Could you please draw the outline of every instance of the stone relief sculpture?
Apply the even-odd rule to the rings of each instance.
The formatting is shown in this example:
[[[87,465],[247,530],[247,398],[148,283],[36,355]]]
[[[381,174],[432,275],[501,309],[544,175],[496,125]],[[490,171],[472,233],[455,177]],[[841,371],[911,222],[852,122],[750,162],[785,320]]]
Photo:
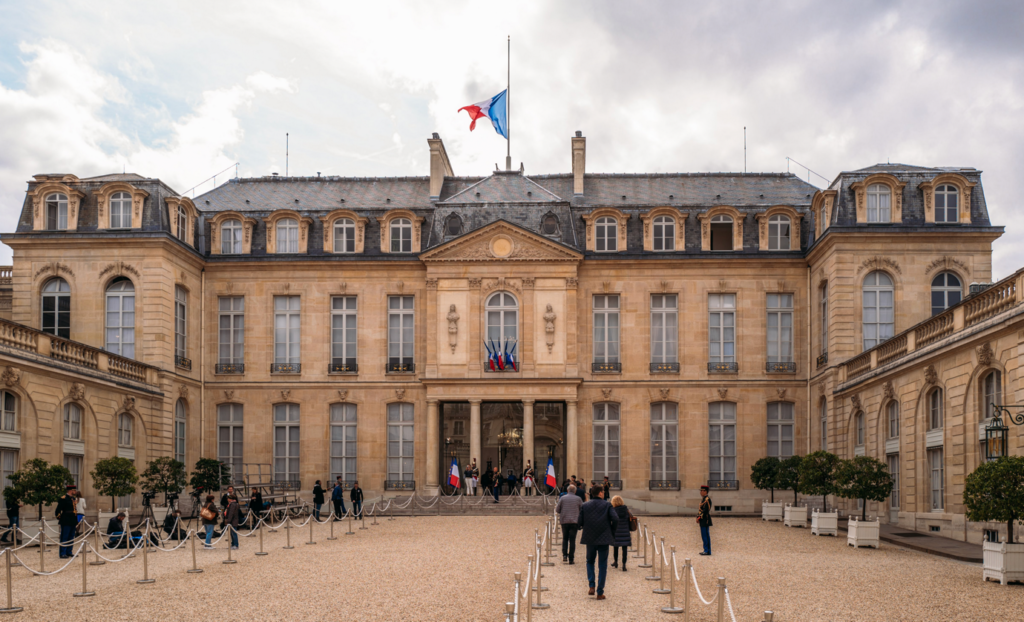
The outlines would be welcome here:
[[[555,335],[555,321],[558,317],[554,312],[551,304],[547,304],[545,313],[543,317],[545,321],[546,344],[549,353],[551,353],[553,348]]]
[[[6,385],[7,386],[14,386],[19,383],[21,376],[21,370],[12,366],[7,366],[1,377]]]
[[[452,353],[454,354],[457,346],[458,330],[458,322],[460,317],[456,310],[456,304],[451,304],[446,318],[448,322],[449,344]]]

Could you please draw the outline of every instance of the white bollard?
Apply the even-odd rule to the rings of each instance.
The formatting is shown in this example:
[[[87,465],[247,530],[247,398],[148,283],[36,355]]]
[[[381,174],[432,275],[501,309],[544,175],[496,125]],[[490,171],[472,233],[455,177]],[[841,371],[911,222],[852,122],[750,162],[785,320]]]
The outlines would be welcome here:
[[[677,614],[683,613],[683,608],[675,606],[675,546],[672,546],[671,548],[670,569],[669,567],[670,579],[669,588],[670,602],[668,606],[661,609],[662,613]],[[685,573],[684,575],[684,582],[685,580]]]

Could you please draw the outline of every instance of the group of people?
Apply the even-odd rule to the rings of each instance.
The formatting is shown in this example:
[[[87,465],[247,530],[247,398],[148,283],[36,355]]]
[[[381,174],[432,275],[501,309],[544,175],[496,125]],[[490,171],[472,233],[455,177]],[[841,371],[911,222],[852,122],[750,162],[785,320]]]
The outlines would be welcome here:
[[[340,520],[347,512],[344,499],[344,488],[341,476],[337,476],[331,494],[331,499],[334,509],[335,521]],[[353,514],[356,519],[361,518],[363,499],[363,492],[359,485],[358,481],[354,481],[350,491],[350,498],[353,508]],[[322,507],[325,501],[325,490],[322,486],[320,480],[316,480],[312,493],[313,493],[314,516],[316,520],[320,520]]]
[[[516,494],[522,486],[523,496],[531,496],[535,494],[536,480],[536,473],[529,459],[521,474],[518,477],[513,469],[508,469],[506,475],[502,475],[498,466],[489,470],[485,470],[482,476],[474,458],[464,471],[464,478],[466,494],[474,497],[478,488],[482,488],[485,495],[492,495],[496,504],[499,500],[503,486],[508,495]]]

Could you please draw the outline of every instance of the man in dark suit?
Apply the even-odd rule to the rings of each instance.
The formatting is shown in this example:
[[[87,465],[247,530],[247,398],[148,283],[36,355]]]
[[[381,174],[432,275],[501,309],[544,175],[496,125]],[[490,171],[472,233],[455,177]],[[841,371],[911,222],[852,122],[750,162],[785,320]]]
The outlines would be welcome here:
[[[584,484],[582,480],[575,480],[575,476],[573,476],[573,482],[576,487],[576,495],[582,500],[580,501],[586,502],[586,493]]]
[[[60,542],[59,555],[61,559],[72,557],[73,542],[77,525],[77,518],[73,494],[77,491],[76,486],[72,484],[67,486],[66,493],[58,502],[55,513],[60,527]]]
[[[700,527],[702,541],[704,550],[698,554],[705,556],[711,556],[711,546],[709,528],[713,524],[711,517],[712,502],[708,494],[709,488],[706,484],[700,487],[701,500],[697,517],[697,522]]]
[[[607,571],[608,547],[614,544],[614,533],[618,521],[616,513],[609,502],[603,499],[604,493],[603,488],[596,486],[590,490],[591,500],[583,504],[580,509],[579,526],[582,532],[580,544],[586,546],[586,562],[590,596],[595,594],[595,558],[598,564],[596,587],[597,600],[605,600],[604,589]]]

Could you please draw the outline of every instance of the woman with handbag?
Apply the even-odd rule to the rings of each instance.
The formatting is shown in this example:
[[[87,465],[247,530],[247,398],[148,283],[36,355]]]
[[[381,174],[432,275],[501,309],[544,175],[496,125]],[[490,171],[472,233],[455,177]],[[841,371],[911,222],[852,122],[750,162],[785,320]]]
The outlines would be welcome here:
[[[632,529],[631,525],[635,519],[629,511],[621,496],[615,495],[611,501],[612,509],[616,512],[618,519],[614,535],[613,560],[611,567],[615,568],[618,567],[619,550],[621,549],[622,555],[622,571],[626,571],[627,553],[628,549],[632,542],[630,533]]]
[[[200,517],[205,529],[205,548],[213,548],[211,543],[218,517],[218,513],[214,504],[214,495],[208,495],[205,503],[200,512]]]

